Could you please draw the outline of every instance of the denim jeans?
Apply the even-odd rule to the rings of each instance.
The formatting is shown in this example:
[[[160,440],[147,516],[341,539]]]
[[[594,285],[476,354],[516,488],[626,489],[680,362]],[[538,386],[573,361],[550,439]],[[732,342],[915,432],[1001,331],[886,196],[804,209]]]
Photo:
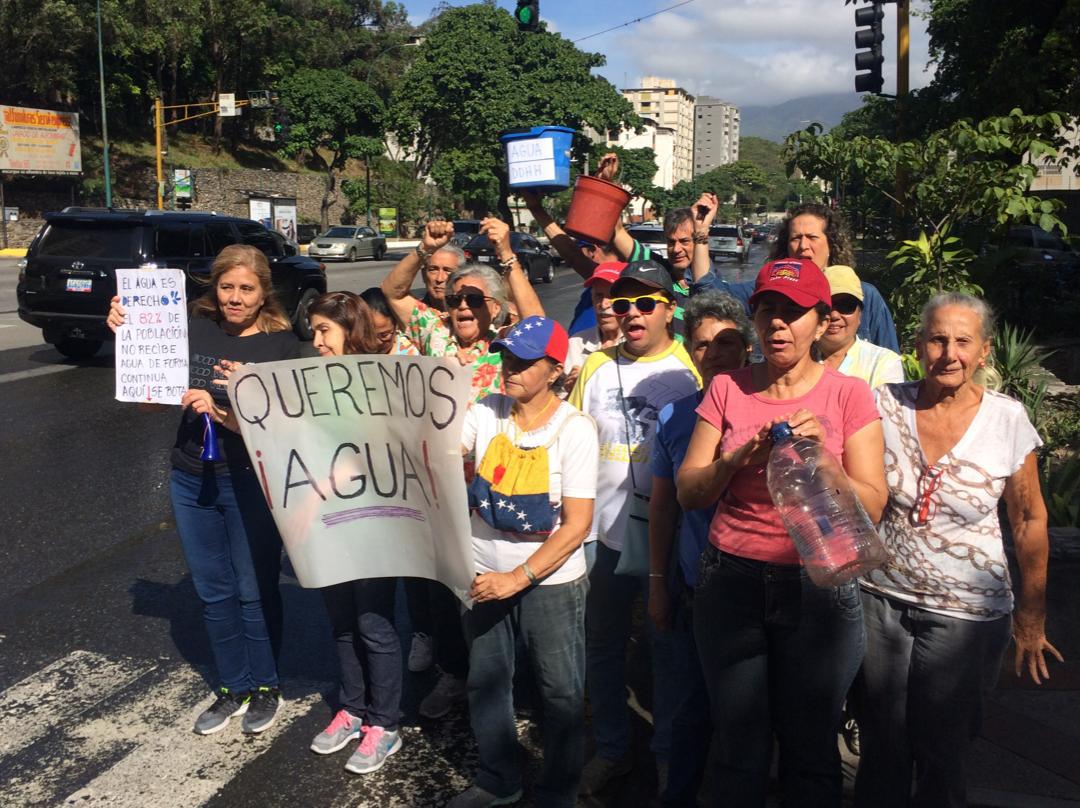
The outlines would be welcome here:
[[[583,575],[579,580],[562,584],[533,586],[509,599],[477,604],[463,615],[464,632],[469,648],[468,696],[472,729],[479,749],[479,770],[473,782],[492,794],[503,797],[516,793],[522,787],[522,772],[512,693],[516,644],[523,640],[542,699],[543,765],[535,790],[534,803],[539,806],[574,806],[583,762],[585,653],[584,622],[587,580]]]
[[[661,797],[664,808],[695,808],[707,760],[712,733],[709,701],[693,634],[693,591],[683,582],[681,574],[677,574],[671,616],[671,631],[667,634],[657,633],[654,643],[654,653],[660,653],[661,646],[669,656],[668,667],[677,674],[655,685],[672,693],[673,703],[667,785]]]
[[[254,474],[237,470],[224,475],[195,475],[173,468],[170,478],[170,492],[178,533],[197,594],[203,603],[203,614],[221,687],[243,692],[259,686],[276,686],[278,682],[275,659],[280,646],[282,625],[281,595],[278,586],[281,562],[282,541]]]
[[[398,726],[402,686],[402,652],[399,638],[393,622],[397,578],[375,578],[347,582],[323,588],[322,593],[329,616],[338,657],[341,679],[339,693],[340,706],[362,720],[365,725],[392,730]]]
[[[1011,633],[1011,617],[987,621],[974,621],[945,616],[863,590],[862,596],[867,634],[867,650],[858,684],[861,757],[855,785],[856,805],[878,808],[917,806],[951,808],[966,805],[965,759],[970,742],[979,729],[983,696],[994,686]],[[913,767],[916,777],[914,795],[911,791]]]
[[[703,555],[694,601],[694,630],[711,704],[719,758],[716,782],[716,805],[765,806],[774,731],[779,741],[785,806],[840,806],[842,793],[842,776],[837,741],[843,702],[863,656],[865,641],[859,590],[854,582],[835,588],[821,589],[810,582],[801,567],[771,564],[720,553],[710,546]]]
[[[639,594],[647,600],[647,577],[633,577],[614,573],[621,554],[596,540],[596,560],[588,574],[590,584],[586,612],[586,629],[588,689],[598,756],[607,760],[617,760],[629,753],[630,727],[626,688],[626,654],[631,633],[634,600]],[[658,761],[668,761],[671,738],[671,724],[679,689],[677,682],[685,673],[679,669],[678,655],[666,647],[672,639],[666,635],[656,635],[649,623],[647,629],[653,653],[653,736],[651,748]]]

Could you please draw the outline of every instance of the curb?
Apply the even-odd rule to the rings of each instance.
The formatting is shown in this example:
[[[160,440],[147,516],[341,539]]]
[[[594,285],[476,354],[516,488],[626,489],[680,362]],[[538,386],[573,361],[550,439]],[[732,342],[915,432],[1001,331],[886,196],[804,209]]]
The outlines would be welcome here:
[[[25,256],[27,252],[27,248],[24,247],[20,248],[8,248],[0,249],[0,257],[8,258],[9,257],[20,258]]]

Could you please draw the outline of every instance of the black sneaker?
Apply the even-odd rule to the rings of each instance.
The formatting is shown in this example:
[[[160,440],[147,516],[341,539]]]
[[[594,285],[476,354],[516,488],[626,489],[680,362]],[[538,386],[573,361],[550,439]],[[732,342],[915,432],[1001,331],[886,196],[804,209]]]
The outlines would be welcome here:
[[[224,729],[231,717],[244,715],[249,708],[250,697],[248,693],[234,693],[223,687],[218,691],[218,696],[214,703],[197,718],[193,729],[197,734],[206,735],[215,733]]]
[[[260,733],[271,727],[274,723],[280,706],[283,702],[279,688],[259,687],[250,692],[250,703],[243,719],[241,728],[244,733]]]

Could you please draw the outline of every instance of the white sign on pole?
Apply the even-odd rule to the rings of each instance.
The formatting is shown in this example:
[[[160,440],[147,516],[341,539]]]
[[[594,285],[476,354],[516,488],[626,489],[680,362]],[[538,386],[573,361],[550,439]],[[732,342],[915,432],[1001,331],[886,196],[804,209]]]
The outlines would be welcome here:
[[[239,115],[238,110],[235,104],[235,93],[220,93],[218,97],[219,113],[219,117],[230,117]]]
[[[117,330],[115,353],[115,397],[118,401],[178,404],[189,386],[188,318],[184,273],[181,269],[159,268],[116,269],[117,288],[121,305],[125,310],[125,323]]]
[[[510,184],[550,181],[554,182],[556,175],[553,142],[551,138],[531,138],[520,140],[511,140],[506,143]]]
[[[228,394],[265,496],[301,585],[316,588],[363,578],[409,576],[442,581],[465,603],[475,573],[468,506],[460,448],[462,423],[470,386],[469,374],[456,359],[356,354],[244,365],[231,376]]]

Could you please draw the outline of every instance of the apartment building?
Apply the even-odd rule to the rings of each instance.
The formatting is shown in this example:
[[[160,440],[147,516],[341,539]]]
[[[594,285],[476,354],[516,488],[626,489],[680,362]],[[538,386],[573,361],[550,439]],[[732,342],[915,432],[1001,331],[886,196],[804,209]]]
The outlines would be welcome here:
[[[691,180],[694,175],[694,96],[676,85],[674,80],[655,77],[642,77],[639,88],[623,89],[622,94],[632,104],[637,114],[654,122],[657,128],[671,130],[674,134],[671,186],[662,186],[669,188],[683,180]]]
[[[693,175],[697,176],[722,165],[739,161],[740,115],[738,107],[718,99],[706,96],[699,96],[694,107],[694,142]]]

